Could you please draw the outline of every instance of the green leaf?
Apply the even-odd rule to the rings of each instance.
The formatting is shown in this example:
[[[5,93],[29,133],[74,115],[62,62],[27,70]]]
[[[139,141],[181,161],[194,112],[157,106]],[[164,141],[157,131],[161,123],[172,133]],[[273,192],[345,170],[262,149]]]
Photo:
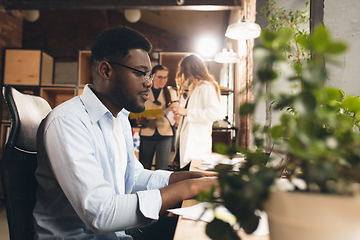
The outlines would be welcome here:
[[[200,191],[196,197],[196,200],[200,202],[212,202],[214,200],[214,196],[215,188],[213,185],[210,190],[206,191]]]
[[[303,47],[308,50],[311,50],[311,45],[309,37],[304,35],[301,35],[297,37],[297,42]]]
[[[360,120],[360,111],[358,112],[356,112],[355,116],[354,116],[356,121],[359,122]]]
[[[276,33],[276,37],[272,42],[272,48],[277,49],[281,48],[289,41],[292,36],[292,32],[291,29],[287,28],[282,28]]]
[[[248,221],[245,221],[241,222],[241,226],[247,234],[249,234],[253,233],[256,229],[259,223],[259,218],[257,216],[253,215],[252,215],[246,220]]]
[[[327,97],[327,101],[330,101],[335,100],[340,101],[342,96],[341,92],[338,90],[340,89],[334,88],[329,87],[325,89]]]
[[[228,156],[231,159],[240,151],[238,147],[239,146],[233,145],[229,146],[223,143],[217,143],[215,146],[215,150],[220,154]]]
[[[323,53],[327,48],[328,43],[330,42],[329,37],[328,31],[326,29],[323,25],[320,25],[320,26],[316,28],[311,38],[311,41],[313,49],[312,49],[313,51]]]
[[[329,43],[326,48],[326,52],[332,54],[338,54],[343,52],[347,49],[347,45],[341,42],[331,42],[333,43]]]
[[[224,155],[226,155],[227,150],[228,146],[224,143],[218,143],[216,144],[215,145],[215,149],[217,153]]]
[[[293,117],[293,115],[288,112],[285,112],[281,115],[280,120],[283,125],[287,125],[287,124]]]
[[[243,103],[240,107],[240,115],[242,116],[250,114],[254,112],[255,108],[255,104],[249,103]]]
[[[326,75],[325,74],[324,70],[321,68],[310,66],[308,67],[304,67],[301,73],[301,76],[304,82],[312,86],[317,86],[322,85],[325,80]]]
[[[263,40],[264,44],[265,45],[266,45],[270,46],[272,41],[276,38],[276,34],[274,32],[267,30],[263,30],[261,33],[260,38]]]
[[[317,101],[313,94],[312,94],[308,92],[304,92],[297,97],[294,102],[294,109],[300,114],[306,115],[312,112],[316,107]]]
[[[211,222],[207,224],[206,229],[206,233],[211,239],[216,240],[240,240],[233,228],[231,227],[229,223],[223,222],[222,220],[215,218],[213,218],[215,219]]]
[[[262,63],[262,64],[267,63],[274,60],[274,58],[275,58],[270,50],[263,47],[254,47],[254,53],[253,51],[254,58],[257,62]]]
[[[219,164],[215,166],[215,171],[219,173],[219,175],[225,174],[230,171],[233,167],[232,165],[220,164]]]
[[[266,69],[262,69],[258,71],[258,76],[260,81],[263,82],[270,81],[275,79],[279,76],[278,75],[274,70],[267,68]]]
[[[294,100],[294,96],[281,95],[279,100],[277,102],[275,106],[274,105],[274,109],[283,109],[284,107],[288,107],[292,104]]]
[[[343,105],[343,107],[347,109],[352,112],[359,112],[360,110],[360,101],[359,97],[358,97],[352,96],[354,97],[348,97],[344,100]]]
[[[283,137],[284,137],[285,133],[285,129],[284,126],[280,126],[281,125],[277,126],[273,126],[275,127],[271,128],[270,133],[272,138],[275,139],[279,139]]]

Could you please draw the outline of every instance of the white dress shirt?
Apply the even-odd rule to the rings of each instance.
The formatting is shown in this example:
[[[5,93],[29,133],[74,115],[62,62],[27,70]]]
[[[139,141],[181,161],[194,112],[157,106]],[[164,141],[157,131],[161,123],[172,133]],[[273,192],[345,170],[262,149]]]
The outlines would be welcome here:
[[[117,146],[114,134],[114,119],[111,113],[101,102],[87,85],[82,95],[74,98],[58,106],[45,119],[38,130],[38,168],[36,172],[36,177],[39,184],[37,195],[37,202],[34,210],[36,239],[133,239],[122,231],[127,229],[147,225],[158,219],[162,201],[159,189],[167,185],[171,172],[145,170],[134,155],[131,127],[128,118],[129,111],[123,109],[117,116],[120,121],[126,146],[126,159],[120,159],[127,162],[125,172],[121,166],[117,167]]]

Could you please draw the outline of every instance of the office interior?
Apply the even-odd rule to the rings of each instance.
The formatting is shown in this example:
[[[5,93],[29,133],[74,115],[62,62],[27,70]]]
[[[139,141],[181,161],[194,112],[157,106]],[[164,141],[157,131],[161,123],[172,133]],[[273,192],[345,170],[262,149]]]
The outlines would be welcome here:
[[[141,32],[149,39],[153,46],[153,52],[150,56],[153,65],[161,63],[167,65],[166,58],[170,65],[169,84],[175,88],[175,81],[176,63],[183,54],[192,53],[200,54],[196,48],[196,42],[205,35],[215,38],[218,43],[214,50],[214,54],[225,48],[230,48],[238,54],[239,60],[235,63],[218,63],[214,61],[214,55],[203,57],[207,64],[210,72],[224,89],[222,95],[223,111],[221,116],[229,122],[225,130],[220,130],[217,141],[229,143],[235,143],[242,146],[250,146],[251,138],[250,123],[252,119],[239,117],[238,110],[241,102],[248,101],[252,99],[252,92],[246,91],[242,94],[238,94],[251,83],[256,62],[253,61],[252,50],[258,39],[252,39],[244,41],[231,40],[225,37],[226,27],[245,16],[251,22],[256,22],[261,26],[265,25],[264,19],[259,16],[259,10],[268,0],[237,0],[195,1],[160,1],[152,0],[145,6],[136,4],[143,1],[105,5],[110,1],[91,1],[92,5],[88,5],[83,1],[72,1],[68,4],[47,3],[47,1],[8,1],[2,0],[0,4],[0,51],[0,76],[2,85],[4,80],[5,49],[27,49],[43,51],[54,59],[53,83],[64,86],[78,82],[79,51],[89,50],[96,36],[106,29],[119,25],[128,26]],[[356,65],[359,57],[360,39],[360,18],[358,14],[360,7],[357,0],[349,0],[342,2],[331,0],[310,0],[310,30],[318,24],[324,23],[337,38],[346,40],[351,47],[351,51],[347,52],[340,60],[345,66],[340,70],[327,66],[331,73],[328,80],[329,84],[344,89],[347,94],[358,95],[360,86],[356,82],[360,69]],[[5,211],[4,205],[0,203],[0,239],[8,240]],[[278,0],[276,5],[291,9],[302,8],[307,0]],[[135,22],[130,22],[124,14],[129,10],[140,9],[140,18]],[[9,115],[1,97],[2,111],[2,120],[9,120]],[[39,10],[27,20],[24,15],[30,10]],[[256,115],[258,121],[263,121],[265,114],[260,113]],[[2,139],[6,139],[6,134],[1,133]],[[75,95],[79,89],[77,85]]]

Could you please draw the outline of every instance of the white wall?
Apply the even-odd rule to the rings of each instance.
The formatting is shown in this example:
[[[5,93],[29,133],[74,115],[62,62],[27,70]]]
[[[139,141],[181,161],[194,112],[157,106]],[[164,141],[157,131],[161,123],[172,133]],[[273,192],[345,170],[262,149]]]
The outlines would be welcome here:
[[[344,90],[347,95],[360,95],[360,53],[360,0],[348,0],[344,1],[332,0],[324,0],[324,24],[330,31],[332,36],[340,40],[344,40],[348,43],[349,49],[346,53],[337,59],[344,65],[340,68],[327,64],[326,67],[329,72],[329,84]]]
[[[360,95],[360,35],[360,0],[348,0],[344,1],[332,0],[324,0],[324,23],[333,38],[347,42],[349,49],[346,53],[336,59],[341,63],[341,67],[328,64],[326,65],[329,75],[328,84],[344,90],[347,95]],[[294,10],[303,9],[307,0],[276,0],[277,6],[282,6],[286,9],[290,9]],[[265,124],[265,105],[258,108],[252,121]],[[261,7],[266,4],[267,0],[257,0],[257,9],[258,13],[256,22],[263,27],[266,23],[266,18],[258,16]],[[272,114],[272,125],[276,124],[278,120],[276,114]],[[283,86],[279,86],[283,91],[286,90]],[[255,72],[256,70],[256,61],[255,63]]]
[[[298,10],[304,10],[307,0],[275,0],[277,7],[283,7],[286,11],[291,9],[295,11]],[[252,118],[252,122],[258,123],[264,125],[266,117],[266,112],[265,103],[257,107],[255,113]],[[257,9],[256,22],[260,25],[263,30],[266,24],[266,18],[261,16],[260,15],[260,10],[269,0],[257,0],[257,4],[256,9]],[[288,82],[283,82],[281,80],[277,83],[279,91],[285,92],[289,92],[294,89],[292,85],[288,85]],[[271,112],[271,124],[272,126],[276,125],[279,121],[279,117],[280,113],[278,112]],[[254,60],[254,80],[256,77],[256,71],[257,69],[256,60]],[[251,148],[254,148],[253,141],[253,137],[251,133]],[[255,45],[259,43],[259,39],[255,39]]]

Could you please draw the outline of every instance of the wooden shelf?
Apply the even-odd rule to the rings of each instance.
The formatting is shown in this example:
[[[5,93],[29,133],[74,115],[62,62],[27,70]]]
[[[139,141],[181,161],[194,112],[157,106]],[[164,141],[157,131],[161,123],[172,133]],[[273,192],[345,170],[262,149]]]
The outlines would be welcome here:
[[[78,75],[78,86],[84,86],[89,83],[91,83],[93,82],[92,78],[91,67],[91,51],[89,50],[82,50],[80,51],[79,52],[79,57],[78,64],[79,62]]]
[[[17,85],[39,85],[41,80],[42,83],[46,83],[51,84],[53,77],[53,68],[54,62],[52,57],[44,52],[40,50],[11,49],[6,49],[5,52],[4,79],[4,84]]]
[[[229,95],[229,93],[233,92],[233,90],[223,87],[220,87],[221,95]]]
[[[50,106],[53,108],[62,103],[70,99],[76,95],[76,88],[52,88],[48,87],[50,88],[41,88],[40,92],[40,96],[42,97],[49,102]]]
[[[84,88],[78,88],[77,95],[81,95],[83,92]]]

